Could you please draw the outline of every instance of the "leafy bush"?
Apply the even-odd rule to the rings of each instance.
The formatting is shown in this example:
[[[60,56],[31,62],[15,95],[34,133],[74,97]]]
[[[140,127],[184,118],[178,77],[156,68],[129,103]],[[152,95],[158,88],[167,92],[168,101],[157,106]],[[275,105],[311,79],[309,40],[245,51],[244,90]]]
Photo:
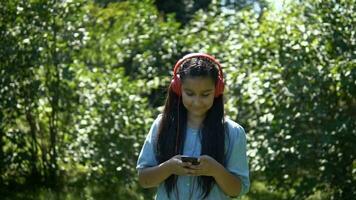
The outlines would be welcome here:
[[[356,71],[353,47],[355,43],[354,26],[354,15],[352,0],[336,4],[329,2],[307,1],[302,4],[294,3],[280,12],[266,11],[260,15],[249,9],[236,13],[222,13],[216,17],[215,12],[207,13],[200,12],[185,30],[187,49],[210,52],[218,56],[224,67],[228,89],[227,94],[227,114],[245,127],[249,137],[249,153],[252,171],[262,175],[261,180],[265,177],[272,188],[281,192],[287,192],[286,199],[304,199],[318,191],[324,191],[328,198],[348,199],[355,195],[354,155],[353,138],[355,134],[355,76]]]
[[[32,1],[14,0],[0,3],[0,192],[11,198],[20,199],[26,197],[35,199],[52,196],[52,190],[38,189],[38,195],[29,195],[25,192],[10,194],[10,186],[26,187],[39,185],[51,186],[63,192],[74,191],[72,195],[56,196],[67,199],[79,197],[92,199],[119,198],[142,199],[152,198],[153,190],[144,190],[138,186],[135,167],[137,157],[146,134],[163,101],[174,62],[186,52],[202,51],[215,55],[221,62],[224,68],[226,84],[226,114],[244,126],[247,132],[252,181],[251,193],[243,199],[351,199],[355,195],[355,148],[353,144],[356,133],[355,120],[356,69],[355,58],[355,24],[354,0],[348,0],[339,2],[311,0],[289,4],[281,10],[274,10],[268,6],[259,12],[250,7],[234,12],[224,10],[214,0],[208,11],[200,10],[195,13],[192,20],[183,26],[174,20],[174,15],[162,17],[151,0],[139,1],[86,1],[82,0],[64,1]]]

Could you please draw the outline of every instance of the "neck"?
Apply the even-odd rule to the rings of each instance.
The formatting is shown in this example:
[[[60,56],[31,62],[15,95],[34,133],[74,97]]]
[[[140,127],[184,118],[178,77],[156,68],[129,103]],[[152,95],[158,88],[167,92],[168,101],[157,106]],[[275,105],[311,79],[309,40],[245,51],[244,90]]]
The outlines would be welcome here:
[[[205,117],[206,116],[199,116],[189,115],[188,113],[188,119],[187,123],[188,127],[195,128],[200,128],[201,125]]]

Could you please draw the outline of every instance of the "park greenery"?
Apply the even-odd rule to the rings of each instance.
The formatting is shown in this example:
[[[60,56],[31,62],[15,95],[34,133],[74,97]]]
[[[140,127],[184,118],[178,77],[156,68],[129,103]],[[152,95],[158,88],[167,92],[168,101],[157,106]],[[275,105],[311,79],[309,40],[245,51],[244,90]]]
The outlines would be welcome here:
[[[162,108],[175,61],[188,52],[206,52],[215,56],[222,63],[226,83],[225,98],[226,115],[239,123],[245,128],[248,140],[248,152],[252,186],[243,200],[272,200],[301,199],[316,200],[337,199],[350,200],[356,196],[356,2],[352,0],[312,0],[290,1],[277,10],[269,1],[237,1],[223,4],[219,1],[164,1],[142,0],[119,1],[101,0],[7,0],[0,3],[0,199],[153,199],[155,189],[142,189],[137,181],[136,161],[143,142],[151,124]]]

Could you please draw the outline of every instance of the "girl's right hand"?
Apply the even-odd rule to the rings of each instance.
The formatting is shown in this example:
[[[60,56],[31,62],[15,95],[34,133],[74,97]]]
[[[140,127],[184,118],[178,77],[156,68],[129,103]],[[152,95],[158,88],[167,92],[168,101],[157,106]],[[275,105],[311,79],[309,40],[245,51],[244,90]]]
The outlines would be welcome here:
[[[189,168],[193,165],[191,163],[187,162],[183,162],[181,159],[181,155],[177,155],[168,160],[168,161],[172,174],[179,175],[191,175],[193,172],[193,170]]]

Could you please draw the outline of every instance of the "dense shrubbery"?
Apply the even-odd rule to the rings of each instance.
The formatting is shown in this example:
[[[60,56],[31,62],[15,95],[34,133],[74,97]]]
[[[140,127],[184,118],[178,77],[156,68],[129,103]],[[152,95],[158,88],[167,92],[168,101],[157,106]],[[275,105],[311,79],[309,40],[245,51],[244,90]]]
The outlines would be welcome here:
[[[172,67],[176,59],[186,52],[200,51],[212,53],[222,62],[227,82],[226,101],[227,115],[245,126],[249,140],[248,146],[253,185],[247,199],[351,199],[356,193],[354,144],[356,133],[356,112],[355,9],[353,0],[339,2],[311,0],[290,4],[279,12],[267,7],[261,12],[248,8],[233,12],[223,12],[214,0],[208,11],[197,11],[191,20],[184,26],[175,21],[173,14],[163,17],[156,9],[153,1],[121,1],[115,4],[108,1],[33,1],[14,0],[0,3],[0,175],[0,193],[11,198],[23,198],[27,192],[10,195],[10,187],[20,188],[49,186],[62,191],[76,191],[74,196],[61,194],[61,199],[82,198],[106,199],[120,197],[137,199],[152,197],[152,192],[138,188],[135,167],[136,159],[148,129],[163,102]],[[86,188],[82,192],[72,188]],[[54,194],[44,193],[47,197]]]
[[[265,11],[262,15],[257,15],[249,9],[232,14],[222,14],[217,17],[212,13],[199,13],[186,30],[191,37],[186,41],[196,50],[202,49],[220,56],[224,66],[229,88],[227,100],[228,114],[243,125],[247,130],[250,141],[249,145],[252,170],[266,178],[271,185],[284,194],[286,199],[303,199],[322,190],[327,198],[348,199],[355,195],[355,157],[353,153],[356,149],[352,144],[356,135],[355,124],[356,65],[354,48],[356,41],[354,33],[355,16],[352,1],[335,4],[326,2],[310,1],[303,4],[291,4],[282,12]]]

